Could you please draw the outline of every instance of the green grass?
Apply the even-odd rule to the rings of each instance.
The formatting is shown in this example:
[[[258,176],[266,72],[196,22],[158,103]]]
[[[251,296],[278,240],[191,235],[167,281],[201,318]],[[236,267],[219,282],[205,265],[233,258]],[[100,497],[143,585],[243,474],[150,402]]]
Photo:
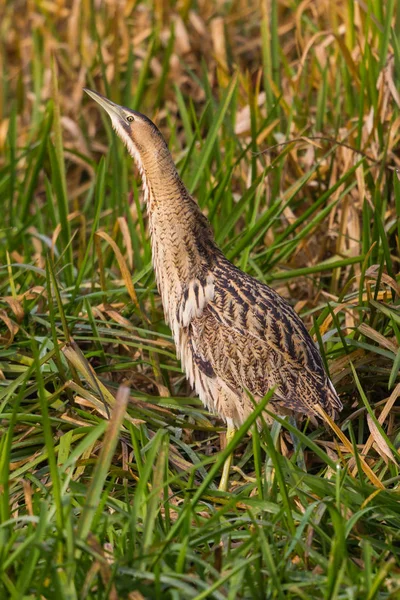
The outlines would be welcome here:
[[[387,599],[400,597],[400,426],[397,399],[400,394],[400,315],[399,310],[400,190],[399,169],[400,9],[396,1],[286,2],[259,3],[179,3],[98,3],[94,12],[90,3],[32,3],[22,21],[14,15],[14,2],[6,3],[0,25],[0,202],[3,209],[0,218],[0,598],[25,599],[230,599]],[[276,288],[295,307],[316,339],[345,408],[336,427],[300,423],[299,448],[292,448],[290,423],[279,418],[259,432],[252,425],[269,401],[268,396],[225,449],[223,423],[205,411],[182,374],[155,285],[140,186],[133,163],[102,114],[81,92],[84,84],[154,118],[166,137],[183,178],[212,222],[219,245],[235,264]],[[229,493],[217,491],[224,461],[232,448],[235,454]]]

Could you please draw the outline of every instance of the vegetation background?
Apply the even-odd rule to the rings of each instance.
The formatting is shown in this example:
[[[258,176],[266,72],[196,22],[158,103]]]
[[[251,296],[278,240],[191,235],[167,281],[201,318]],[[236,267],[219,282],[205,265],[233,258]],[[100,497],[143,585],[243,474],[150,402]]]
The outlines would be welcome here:
[[[0,523],[0,597],[18,599],[230,599],[243,598],[366,599],[400,597],[399,409],[400,327],[399,298],[400,198],[399,163],[400,109],[400,4],[395,0],[197,0],[106,0],[1,0],[0,5]],[[107,118],[82,91],[85,85],[152,117],[164,133],[184,180],[213,224],[218,242],[234,263],[277,289],[300,313],[318,344],[345,407],[337,427],[301,423],[299,448],[293,449],[287,421],[277,420],[270,430],[248,434],[256,413],[232,441],[235,453],[229,494],[217,491],[223,461],[230,449],[224,449],[224,429],[191,392],[182,373],[156,291],[139,181],[130,157],[111,129]]]

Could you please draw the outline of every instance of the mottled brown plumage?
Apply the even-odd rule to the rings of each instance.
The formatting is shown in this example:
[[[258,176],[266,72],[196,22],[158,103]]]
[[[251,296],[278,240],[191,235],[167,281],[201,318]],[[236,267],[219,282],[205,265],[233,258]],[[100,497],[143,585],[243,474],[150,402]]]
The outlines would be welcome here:
[[[95,93],[87,90],[92,97],[107,110],[117,132],[138,164],[142,177],[148,213],[154,266],[158,288],[161,295],[166,319],[172,330],[178,354],[188,379],[205,405],[231,424],[240,425],[253,410],[246,389],[259,401],[271,387],[276,389],[270,406],[278,413],[292,412],[319,417],[316,407],[320,406],[334,418],[343,406],[324,370],[320,354],[301,320],[288,303],[271,288],[240,270],[230,263],[216,245],[210,224],[186,189],[179,176],[165,141],[156,126],[145,116],[115,104]]]

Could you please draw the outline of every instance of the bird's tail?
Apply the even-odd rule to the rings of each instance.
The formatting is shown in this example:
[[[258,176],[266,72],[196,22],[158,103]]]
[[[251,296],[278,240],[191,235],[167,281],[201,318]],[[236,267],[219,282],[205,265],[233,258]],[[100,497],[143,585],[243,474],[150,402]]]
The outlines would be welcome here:
[[[328,414],[335,420],[338,418],[339,414],[343,408],[343,405],[330,379],[328,379],[328,386],[324,409],[325,409]]]

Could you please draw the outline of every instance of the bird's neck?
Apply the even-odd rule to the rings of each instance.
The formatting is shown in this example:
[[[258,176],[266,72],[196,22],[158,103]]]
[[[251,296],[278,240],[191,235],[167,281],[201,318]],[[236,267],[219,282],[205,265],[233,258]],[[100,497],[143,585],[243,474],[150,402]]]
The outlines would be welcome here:
[[[211,226],[185,187],[177,172],[171,156],[168,151],[154,160],[154,156],[143,156],[141,167],[143,184],[149,219],[149,226],[152,248],[152,256],[158,288],[161,294],[166,318],[173,329],[176,316],[177,305],[191,282],[195,280],[206,281],[215,260],[216,248]]]

